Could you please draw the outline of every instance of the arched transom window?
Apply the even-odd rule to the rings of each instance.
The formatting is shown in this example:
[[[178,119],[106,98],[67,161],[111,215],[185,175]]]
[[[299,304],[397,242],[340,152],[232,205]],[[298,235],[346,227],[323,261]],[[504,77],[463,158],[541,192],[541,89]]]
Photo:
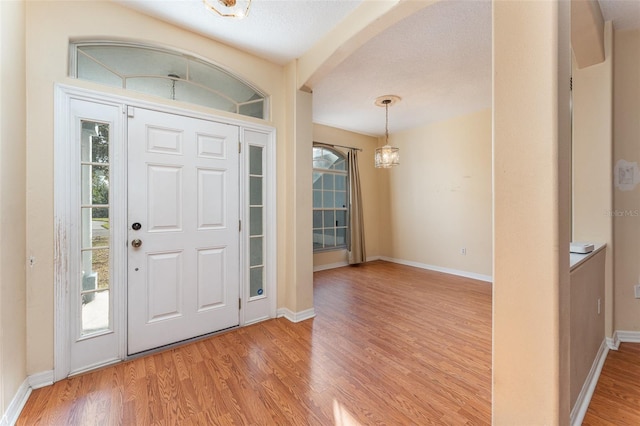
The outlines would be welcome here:
[[[82,79],[180,101],[263,119],[268,119],[267,97],[254,87],[220,67],[197,58],[181,53],[152,47],[121,43],[97,42],[85,42],[70,44],[71,64],[70,68],[71,76]]]

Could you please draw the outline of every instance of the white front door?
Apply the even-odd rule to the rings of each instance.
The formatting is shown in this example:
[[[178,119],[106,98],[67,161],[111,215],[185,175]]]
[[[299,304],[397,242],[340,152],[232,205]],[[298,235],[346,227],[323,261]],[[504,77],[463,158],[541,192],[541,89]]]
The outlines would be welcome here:
[[[139,108],[129,108],[128,137],[128,355],[231,327],[239,324],[239,187],[238,156],[239,130],[237,126]]]

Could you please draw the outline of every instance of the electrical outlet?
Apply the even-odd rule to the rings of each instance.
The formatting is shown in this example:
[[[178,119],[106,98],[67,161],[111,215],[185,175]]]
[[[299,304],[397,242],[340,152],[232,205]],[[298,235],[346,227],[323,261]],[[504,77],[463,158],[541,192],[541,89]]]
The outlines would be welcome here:
[[[461,248],[460,250],[460,254],[462,255],[466,255],[466,248]]]
[[[640,299],[640,284],[636,285],[635,286],[635,298]]]

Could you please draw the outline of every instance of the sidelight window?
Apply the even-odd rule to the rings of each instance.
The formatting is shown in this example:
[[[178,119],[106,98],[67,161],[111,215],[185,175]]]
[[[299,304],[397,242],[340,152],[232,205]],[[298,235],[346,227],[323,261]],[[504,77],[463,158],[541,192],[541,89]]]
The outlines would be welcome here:
[[[81,305],[81,336],[102,332],[110,329],[110,288],[111,284],[110,249],[110,184],[109,124],[93,121],[81,120],[80,165],[80,194],[81,244],[80,248],[81,280],[80,296],[78,300]]]

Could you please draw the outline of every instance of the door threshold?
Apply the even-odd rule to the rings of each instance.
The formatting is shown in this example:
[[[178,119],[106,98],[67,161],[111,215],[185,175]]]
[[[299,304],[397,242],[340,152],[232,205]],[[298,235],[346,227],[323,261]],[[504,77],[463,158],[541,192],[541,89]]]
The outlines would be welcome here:
[[[183,340],[169,344],[143,351],[128,355],[126,355],[123,361],[126,361],[162,352],[191,343],[209,338],[215,336],[220,335],[233,330],[240,328],[240,325],[237,325],[229,327],[220,330]]]

